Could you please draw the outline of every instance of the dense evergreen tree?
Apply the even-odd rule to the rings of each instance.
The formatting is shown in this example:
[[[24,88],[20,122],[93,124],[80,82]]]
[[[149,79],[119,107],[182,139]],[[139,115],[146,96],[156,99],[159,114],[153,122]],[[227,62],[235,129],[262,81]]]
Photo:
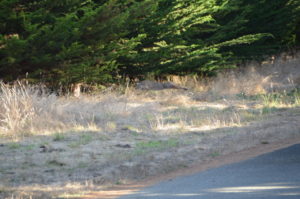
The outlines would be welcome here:
[[[300,43],[300,2],[296,0],[259,0],[255,1],[247,0],[233,1],[223,0],[70,0],[1,0],[0,5],[0,78],[6,81],[10,81],[27,76],[31,81],[42,81],[55,86],[62,84],[67,85],[78,82],[95,83],[110,83],[125,77],[136,78],[142,78],[148,75],[162,76],[168,74],[183,74],[196,73],[211,74],[223,68],[231,67],[244,60],[256,59],[294,47]]]

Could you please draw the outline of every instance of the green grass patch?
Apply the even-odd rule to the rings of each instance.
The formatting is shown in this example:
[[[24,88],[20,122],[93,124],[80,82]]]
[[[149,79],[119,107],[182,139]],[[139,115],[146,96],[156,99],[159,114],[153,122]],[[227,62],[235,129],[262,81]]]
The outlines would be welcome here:
[[[65,140],[65,136],[61,133],[55,133],[54,136],[53,141],[64,141]]]
[[[80,140],[79,141],[81,145],[85,145],[90,143],[93,139],[93,136],[85,134],[80,136]]]
[[[262,102],[264,106],[270,107],[274,107],[279,106],[285,103],[286,100],[284,95],[283,95],[279,93],[267,93],[269,94],[265,94],[261,96]]]
[[[37,146],[35,144],[32,144],[24,146],[24,149],[28,151],[34,150],[33,149]]]
[[[297,89],[295,89],[289,92],[283,92],[281,93],[275,92],[262,95],[261,94],[261,99],[263,103],[264,106],[272,107],[276,107],[284,105],[291,106],[299,106],[300,104],[300,91]]]
[[[295,106],[300,106],[300,91],[299,89],[295,89],[288,92],[273,92],[264,94],[252,95],[247,95],[243,93],[241,93],[236,95],[237,99],[249,100],[254,101],[261,101],[261,103],[265,106],[272,107],[276,107],[284,105]]]
[[[77,148],[81,146],[81,144],[77,141],[75,142],[73,142],[67,145],[71,148]]]
[[[262,108],[261,111],[262,115],[270,114],[278,110],[277,108],[273,107],[266,106]]]
[[[135,154],[139,155],[151,151],[159,151],[164,150],[170,148],[176,147],[179,145],[179,141],[176,139],[170,139],[165,141],[159,140],[145,141],[137,143],[136,146],[135,150]]]
[[[20,149],[22,147],[21,144],[17,143],[10,143],[9,145],[8,143],[8,148],[11,149]]]
[[[80,168],[87,168],[88,167],[88,163],[84,162],[79,162],[77,167]]]
[[[82,145],[86,145],[93,141],[93,136],[86,134],[84,134],[80,136],[79,139],[79,140],[73,142],[68,145],[71,148],[77,148],[81,146]]]
[[[217,157],[221,155],[219,152],[214,152],[209,155],[212,157]]]
[[[7,145],[9,149],[15,150],[20,149],[23,151],[29,151],[33,150],[36,146],[35,144],[23,145],[19,143],[13,142],[14,143],[10,143]]]

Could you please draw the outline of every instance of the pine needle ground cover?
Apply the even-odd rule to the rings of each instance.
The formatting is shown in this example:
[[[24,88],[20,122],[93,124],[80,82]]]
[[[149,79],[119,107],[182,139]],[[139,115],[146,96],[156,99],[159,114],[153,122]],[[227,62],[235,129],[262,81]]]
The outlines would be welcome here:
[[[300,76],[298,68],[299,57],[285,61],[278,59],[276,63],[267,63],[259,69],[250,65],[243,71],[229,71],[205,82],[189,77],[169,77],[173,82],[189,89],[185,90],[176,90],[142,91],[129,86],[122,92],[113,91],[84,95],[77,98],[72,96],[58,96],[48,92],[45,88],[18,83],[13,85],[1,84],[0,99],[0,130],[1,134],[0,153],[0,198],[43,198],[80,197],[92,191],[101,190],[108,186],[146,179],[147,177],[170,172],[180,168],[185,168],[196,162],[206,161],[222,155],[231,153],[252,147],[292,138],[299,139],[300,119],[298,80]]]

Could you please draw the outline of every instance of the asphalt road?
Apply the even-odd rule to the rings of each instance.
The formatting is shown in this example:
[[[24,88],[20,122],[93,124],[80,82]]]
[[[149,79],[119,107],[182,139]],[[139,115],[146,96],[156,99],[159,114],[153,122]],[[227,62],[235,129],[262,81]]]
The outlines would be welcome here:
[[[198,173],[191,176],[180,177],[167,182],[163,182],[151,187],[146,188],[134,194],[121,197],[119,199],[247,199],[251,198],[256,199],[300,199],[300,144],[296,145],[241,162],[228,165]]]

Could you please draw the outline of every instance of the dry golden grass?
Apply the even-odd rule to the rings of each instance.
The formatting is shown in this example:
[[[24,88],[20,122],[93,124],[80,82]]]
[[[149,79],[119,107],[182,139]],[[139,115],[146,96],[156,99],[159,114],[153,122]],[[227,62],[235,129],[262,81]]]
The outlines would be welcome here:
[[[188,131],[192,129],[215,128],[240,125],[259,113],[258,107],[274,107],[280,108],[291,107],[299,105],[299,92],[293,79],[299,78],[300,72],[296,72],[297,59],[286,62],[283,70],[277,65],[268,64],[256,70],[252,65],[236,72],[230,71],[222,73],[215,79],[205,80],[199,80],[195,77],[180,77],[172,76],[168,78],[175,83],[185,87],[191,87],[186,91],[173,89],[156,91],[140,91],[128,86],[114,91],[97,93],[92,95],[83,95],[79,97],[67,96],[57,96],[41,87],[26,85],[17,82],[12,85],[0,84],[0,132],[2,136],[18,139],[31,135],[43,135],[69,131],[79,131],[83,128],[87,131],[112,132],[118,131],[126,126],[130,126],[140,132],[153,133],[157,132]],[[256,103],[256,110],[252,105]],[[288,69],[292,72],[287,73]]]
[[[245,69],[237,71],[226,71],[216,78],[206,79],[193,76],[179,77],[170,75],[169,80],[178,85],[189,88],[188,90],[169,89],[156,91],[152,90],[145,91],[137,90],[133,86],[119,87],[92,94],[82,94],[78,97],[70,96],[57,96],[41,86],[32,86],[17,82],[12,85],[0,83],[0,124],[1,148],[0,157],[5,160],[0,166],[0,197],[13,198],[29,198],[33,195],[43,194],[44,199],[43,193],[50,192],[57,196],[78,196],[88,190],[96,189],[107,183],[120,183],[129,179],[141,178],[175,169],[189,161],[199,159],[194,153],[209,157],[213,154],[220,154],[241,149],[259,143],[262,138],[281,139],[294,133],[281,134],[281,131],[274,131],[272,120],[281,127],[290,128],[294,131],[298,124],[294,123],[298,117],[300,102],[299,84],[297,82],[300,76],[300,72],[298,68],[299,58],[283,62],[280,58],[276,63],[266,63],[260,67],[247,66]],[[266,122],[264,130],[258,130],[258,126],[250,127],[255,122]],[[295,119],[286,122],[283,114]],[[272,132],[265,129],[272,126]]]

